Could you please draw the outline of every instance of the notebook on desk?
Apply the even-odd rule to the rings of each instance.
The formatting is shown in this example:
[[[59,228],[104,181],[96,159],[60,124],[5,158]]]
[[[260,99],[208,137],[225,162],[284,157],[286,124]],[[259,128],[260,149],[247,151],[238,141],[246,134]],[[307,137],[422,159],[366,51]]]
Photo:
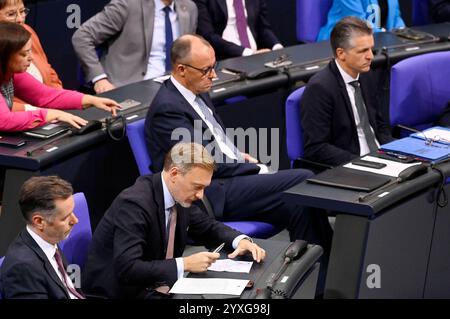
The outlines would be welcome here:
[[[380,146],[381,151],[386,151],[409,155],[411,155],[421,160],[433,163],[437,163],[446,160],[450,157],[450,145],[446,145],[445,143],[440,143],[434,142],[430,144],[432,145],[427,145],[426,141],[420,138],[414,137],[406,137]]]
[[[43,139],[47,139],[65,132],[71,127],[67,124],[63,123],[52,123],[24,132],[24,134],[30,136]]]
[[[378,175],[343,167],[335,167],[337,168],[330,169],[313,177],[307,179],[308,182],[318,184],[360,191],[370,192],[378,188],[392,180],[388,177],[383,175]]]

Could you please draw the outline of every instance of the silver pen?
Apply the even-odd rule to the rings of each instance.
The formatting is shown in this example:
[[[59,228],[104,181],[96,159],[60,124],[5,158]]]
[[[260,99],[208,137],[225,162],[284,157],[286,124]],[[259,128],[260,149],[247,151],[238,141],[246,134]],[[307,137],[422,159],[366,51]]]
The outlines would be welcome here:
[[[225,243],[223,243],[217,247],[213,252],[214,253],[219,253],[222,249],[224,247]]]

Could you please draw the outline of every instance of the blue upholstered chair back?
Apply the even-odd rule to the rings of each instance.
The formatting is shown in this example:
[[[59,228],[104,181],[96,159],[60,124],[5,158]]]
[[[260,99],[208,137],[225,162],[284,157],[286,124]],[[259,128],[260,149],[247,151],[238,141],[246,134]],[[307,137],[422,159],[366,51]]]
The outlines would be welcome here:
[[[77,217],[79,222],[74,227],[68,238],[67,238],[58,244],[67,260],[68,264],[74,264],[79,265],[82,271],[85,264],[87,257],[89,245],[92,239],[92,233],[88,205],[84,193],[76,193],[74,196],[75,207],[74,208],[74,212]]]
[[[320,29],[327,21],[327,16],[332,4],[332,0],[297,0],[296,7],[296,13],[297,40],[303,42],[309,43],[310,42],[315,42]]]
[[[285,109],[286,125],[287,153],[291,163],[291,167],[293,167],[294,162],[297,158],[302,157],[304,153],[303,142],[303,130],[301,125],[300,110],[300,101],[303,93],[306,87],[301,87],[293,92],[289,95],[286,101]]]
[[[0,257],[0,268],[1,270],[1,266],[4,260],[4,257]],[[1,285],[0,288],[0,300],[4,298],[2,298],[2,292],[1,294],[2,289],[1,291]],[[1,278],[0,280],[0,286],[1,284]]]
[[[152,173],[150,169],[151,161],[145,141],[144,129],[145,127],[145,119],[143,119],[127,124],[127,133],[129,142],[137,164],[139,171],[141,175],[151,174]],[[281,231],[271,224],[255,221],[236,221],[234,222],[225,222],[226,225],[255,238],[267,238],[272,236]]]
[[[429,24],[430,22],[429,1],[430,0],[412,0],[412,21],[414,26]]]
[[[392,67],[391,72],[390,95],[390,120],[392,126],[401,124],[422,130],[432,126],[444,109],[447,103],[450,99],[450,52],[436,52],[417,56],[403,60]]]

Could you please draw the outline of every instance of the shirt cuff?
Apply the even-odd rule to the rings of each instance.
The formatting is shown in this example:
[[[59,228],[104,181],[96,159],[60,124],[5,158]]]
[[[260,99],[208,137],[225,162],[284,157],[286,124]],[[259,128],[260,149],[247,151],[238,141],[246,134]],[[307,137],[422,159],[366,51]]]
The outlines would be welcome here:
[[[266,174],[270,173],[268,167],[264,164],[258,164],[256,165],[260,167],[260,172],[259,170],[258,174]]]
[[[284,45],[282,45],[279,43],[275,44],[272,48],[272,50],[277,50],[285,48],[282,46]]]
[[[184,270],[184,265],[183,258],[181,257],[175,259],[177,267],[177,277],[178,279],[183,278]]]
[[[94,84],[100,80],[108,78],[107,77],[107,75],[106,74],[103,74],[99,75],[95,77],[92,79],[92,83],[94,83]]]
[[[232,245],[233,249],[236,249],[239,243],[242,239],[247,239],[252,242],[254,241],[248,236],[244,234],[238,236],[233,240]]]
[[[242,53],[242,56],[248,56],[253,55],[253,50],[248,48],[245,48]]]

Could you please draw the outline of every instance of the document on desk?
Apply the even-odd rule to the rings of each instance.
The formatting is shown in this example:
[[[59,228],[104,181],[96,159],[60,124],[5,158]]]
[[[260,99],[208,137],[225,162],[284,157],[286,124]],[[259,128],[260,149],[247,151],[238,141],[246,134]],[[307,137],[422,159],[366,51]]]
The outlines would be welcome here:
[[[247,284],[249,280],[234,279],[220,278],[182,278],[177,281],[169,292],[169,293],[184,294],[219,294],[234,295],[238,296],[241,295]]]
[[[249,273],[253,264],[253,262],[241,261],[237,261],[229,259],[220,259],[210,265],[211,266],[207,269],[211,271],[222,272],[232,272],[245,273]]]
[[[409,136],[419,138],[424,140],[425,138],[429,139],[433,141],[433,143],[438,143],[446,145],[450,145],[450,128],[448,128],[436,126],[429,129],[425,130],[422,132],[415,133]]]
[[[359,170],[370,172],[378,174],[390,176],[394,177],[398,177],[401,172],[409,167],[422,164],[420,162],[410,163],[402,163],[379,158],[371,156],[366,156],[360,159],[375,162],[387,164],[384,168],[378,169],[366,167],[355,165],[351,163],[344,165],[344,167]]]

